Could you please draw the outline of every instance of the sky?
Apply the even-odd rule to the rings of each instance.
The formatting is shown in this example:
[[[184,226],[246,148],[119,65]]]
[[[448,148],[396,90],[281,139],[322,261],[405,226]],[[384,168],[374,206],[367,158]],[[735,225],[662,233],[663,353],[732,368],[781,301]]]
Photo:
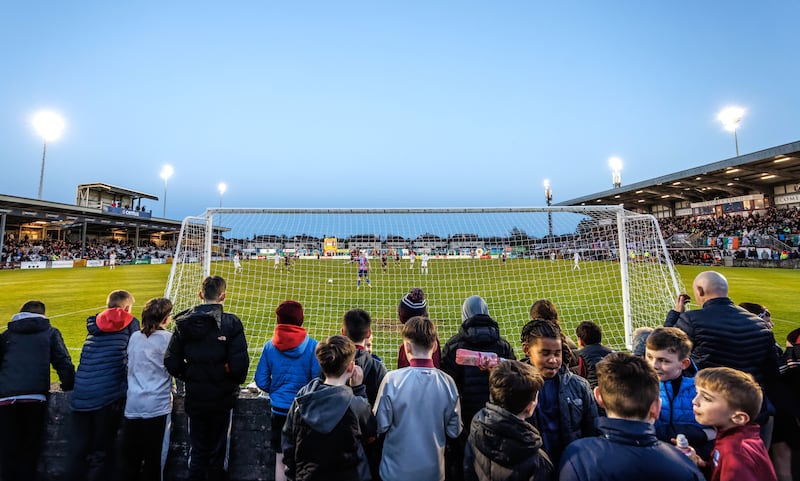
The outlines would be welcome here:
[[[175,169],[167,185],[167,217],[178,219],[217,206],[274,208],[524,207],[545,205],[543,179],[550,179],[555,203],[611,188],[610,156],[622,158],[622,185],[735,156],[734,138],[715,117],[722,108],[735,104],[746,110],[737,134],[741,154],[800,140],[800,67],[796,29],[800,1],[643,1],[397,1],[69,2],[44,0],[35,2],[5,2],[0,9],[0,194],[37,198],[43,145],[31,122],[36,111],[53,110],[66,120],[62,138],[48,143],[42,199],[73,204],[78,184],[101,182],[159,196],[145,204],[160,216],[165,185],[159,174],[166,163]],[[216,186],[222,181],[229,186],[221,200]]]

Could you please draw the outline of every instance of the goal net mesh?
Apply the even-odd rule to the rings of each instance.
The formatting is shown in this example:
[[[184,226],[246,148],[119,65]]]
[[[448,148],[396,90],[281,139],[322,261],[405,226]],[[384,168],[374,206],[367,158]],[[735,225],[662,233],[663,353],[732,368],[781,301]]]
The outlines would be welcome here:
[[[260,352],[274,331],[276,306],[285,299],[295,299],[304,305],[305,327],[316,340],[340,333],[343,313],[357,307],[369,312],[373,320],[373,350],[391,368],[396,366],[401,326],[397,318],[397,305],[410,288],[422,287],[442,345],[457,331],[461,323],[461,304],[470,295],[480,295],[488,302],[490,316],[499,323],[502,336],[511,342],[520,358],[520,331],[529,318],[529,307],[540,298],[555,302],[565,335],[574,338],[575,328],[583,320],[592,320],[603,328],[603,343],[615,349],[629,348],[631,331],[640,326],[660,326],[681,284],[670,260],[655,218],[614,207],[552,207],[516,209],[433,209],[349,210],[209,209],[204,216],[184,219],[166,292],[178,312],[197,303],[201,280],[207,275],[220,275],[228,281],[224,310],[239,315],[245,327],[253,371]],[[353,257],[366,251],[369,261],[369,281],[358,282],[358,264]]]

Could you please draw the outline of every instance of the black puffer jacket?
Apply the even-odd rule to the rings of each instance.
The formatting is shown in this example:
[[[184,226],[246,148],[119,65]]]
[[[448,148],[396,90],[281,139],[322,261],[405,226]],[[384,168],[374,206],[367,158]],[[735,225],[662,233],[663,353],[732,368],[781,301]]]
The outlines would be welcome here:
[[[486,407],[476,414],[472,421],[464,459],[464,481],[509,481],[550,480],[554,479],[554,468],[548,456],[542,449],[542,440],[538,432],[532,425],[493,403],[487,403]]]
[[[170,374],[186,383],[185,410],[191,415],[234,408],[240,385],[245,381],[249,366],[247,346],[242,324],[238,317],[232,314],[223,313],[222,304],[203,304],[182,312],[176,316],[175,329],[164,357],[164,364]]]
[[[481,371],[478,367],[457,365],[455,361],[457,349],[463,348],[477,351],[492,352],[506,359],[516,359],[512,348],[508,342],[500,336],[498,324],[489,315],[479,314],[465,320],[462,324],[459,332],[448,341],[442,349],[442,356],[441,369],[453,378],[459,391],[460,396],[462,419],[467,425],[474,414],[484,407],[485,403],[489,400],[489,371]]]
[[[763,388],[777,380],[779,361],[775,348],[774,336],[765,322],[757,316],[734,304],[732,300],[726,297],[707,300],[701,309],[679,313],[673,310],[668,313],[665,323],[665,327],[677,327],[685,332],[693,344],[691,356],[699,369],[710,367],[729,367],[752,374],[756,380]]]
[[[73,389],[75,377],[74,367],[59,330],[51,326],[49,319],[37,314],[24,312],[16,314],[8,325],[8,329],[0,335],[0,398],[29,394],[48,394],[50,387],[50,364],[52,364],[59,376],[62,390],[69,391]]]
[[[366,395],[370,406],[374,406],[378,391],[381,383],[387,372],[385,365],[365,350],[357,349],[354,361],[356,365],[362,368],[363,372],[363,383],[366,389]]]

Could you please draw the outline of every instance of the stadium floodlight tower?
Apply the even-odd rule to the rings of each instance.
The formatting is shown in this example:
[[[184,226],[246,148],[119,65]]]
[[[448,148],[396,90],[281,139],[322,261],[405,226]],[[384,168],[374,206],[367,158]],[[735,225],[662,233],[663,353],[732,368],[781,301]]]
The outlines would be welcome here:
[[[621,178],[622,160],[618,157],[611,157],[609,160],[609,165],[612,170],[612,183],[614,188],[621,188]]]
[[[728,107],[719,112],[717,119],[722,122],[725,129],[733,132],[735,142],[736,156],[739,156],[738,140],[737,131],[739,125],[745,112],[743,108],[731,106],[733,107]]]
[[[219,206],[221,209],[222,205],[222,200],[223,196],[227,189],[227,185],[223,182],[218,183],[219,199]]]
[[[166,218],[167,190],[168,179],[173,175],[174,171],[171,165],[167,164],[163,166],[160,175],[164,181],[164,196],[162,216],[164,218]]]
[[[543,185],[544,184],[546,204],[549,208],[551,206],[553,197],[550,180],[545,178]],[[553,235],[552,212],[548,211],[548,234],[551,239]]]
[[[36,114],[33,119],[33,125],[37,132],[43,139],[43,152],[39,185],[38,192],[38,199],[42,200],[43,181],[45,166],[46,150],[47,142],[56,140],[60,137],[65,125],[63,120],[58,114],[47,111],[43,111]]]

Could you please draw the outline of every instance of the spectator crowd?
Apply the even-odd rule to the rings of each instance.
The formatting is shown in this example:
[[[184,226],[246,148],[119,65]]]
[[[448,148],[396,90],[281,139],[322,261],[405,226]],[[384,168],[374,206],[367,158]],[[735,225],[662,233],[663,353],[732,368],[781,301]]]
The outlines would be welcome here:
[[[482,297],[470,295],[462,305],[462,325],[454,337],[441,343],[423,290],[415,287],[399,300],[397,313],[402,335],[396,370],[389,370],[370,347],[380,340],[368,312],[357,307],[343,314],[341,329],[318,341],[308,335],[302,303],[290,299],[276,306],[274,336],[263,346],[253,381],[270,397],[271,448],[275,455],[275,480],[608,480],[792,480],[791,451],[798,446],[800,328],[789,334],[784,347],[776,343],[768,310],[755,302],[736,306],[728,296],[727,278],[710,270],[695,277],[692,295],[700,309],[686,310],[689,294],[680,294],[662,326],[644,332],[633,353],[614,352],[602,345],[602,331],[596,323],[585,320],[576,330],[577,345],[562,330],[556,305],[545,299],[535,302],[519,335],[523,357],[519,362]],[[226,480],[232,410],[251,363],[240,318],[224,310],[226,279],[210,275],[200,285],[200,305],[173,315],[169,299],[150,299],[137,318],[132,294],[121,289],[109,293],[104,311],[87,319],[87,335],[76,372],[58,329],[51,327],[42,301],[27,301],[0,335],[0,462],[4,481],[34,479],[45,424],[51,364],[59,376],[63,390],[71,392],[72,425],[67,480],[162,479],[175,379],[184,383],[190,445],[189,480]],[[116,437],[120,425],[122,452],[115,456]]]
[[[72,242],[48,239],[42,240],[31,240],[27,238],[17,239],[10,234],[4,241],[0,255],[0,266],[9,266],[27,261],[35,262],[40,261],[73,260],[97,260],[108,259],[111,253],[115,254],[118,262],[130,261],[134,259],[148,258],[164,258],[173,254],[168,246],[159,246],[149,241],[140,241],[139,246],[135,246],[134,242],[118,241],[112,241],[100,242],[96,240],[89,241],[84,245],[79,241]]]

